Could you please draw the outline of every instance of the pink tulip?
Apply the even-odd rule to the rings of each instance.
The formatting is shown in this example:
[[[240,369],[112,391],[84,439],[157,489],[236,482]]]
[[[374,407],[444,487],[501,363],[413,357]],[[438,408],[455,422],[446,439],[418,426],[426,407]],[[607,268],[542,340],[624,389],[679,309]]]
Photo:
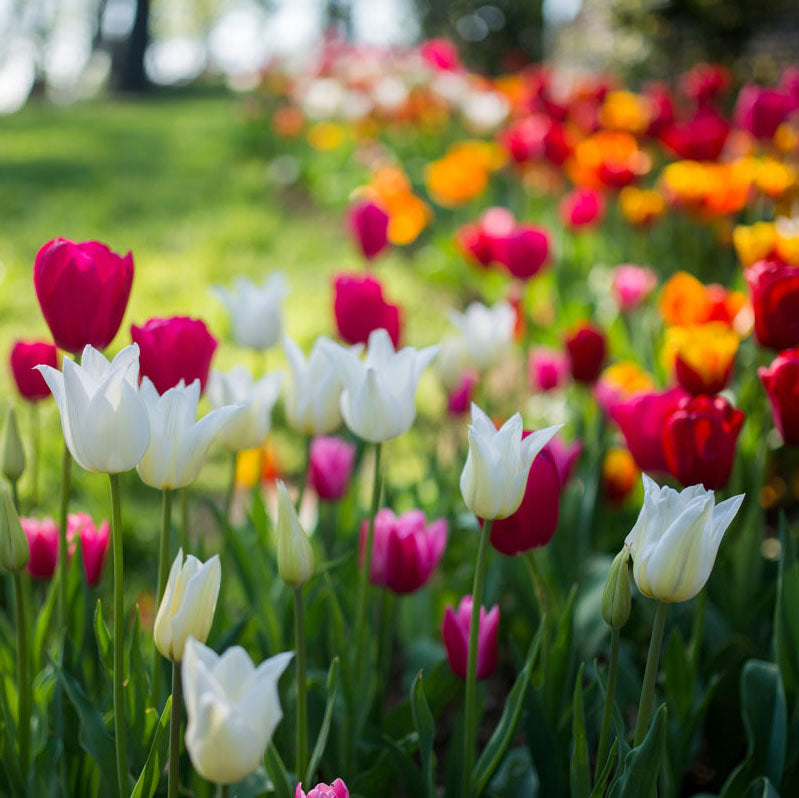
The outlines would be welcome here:
[[[528,372],[531,391],[548,391],[562,386],[569,378],[569,366],[567,357],[563,352],[546,347],[535,347],[530,351],[528,359]]]
[[[655,273],[652,269],[631,264],[623,264],[618,266],[613,270],[612,283],[612,291],[617,304],[624,313],[634,309],[643,303],[643,302],[654,289],[657,283],[657,278]]]
[[[477,373],[471,370],[467,370],[462,376],[459,385],[448,396],[448,409],[450,414],[455,415],[461,415],[467,412],[470,408],[473,391],[478,381]]]
[[[735,109],[735,122],[736,126],[748,131],[755,137],[761,139],[771,139],[778,128],[791,112],[793,105],[792,99],[788,93],[780,90],[762,87],[755,84],[746,84],[740,91]]]
[[[406,594],[416,591],[426,583],[437,566],[446,546],[448,535],[448,524],[443,518],[428,524],[422,510],[412,510],[398,517],[387,507],[378,512],[375,521],[370,579],[373,584],[381,585],[398,594]],[[368,522],[364,521],[361,530],[361,559],[364,555],[366,538],[368,531]]]
[[[604,200],[601,194],[593,188],[576,188],[564,197],[560,205],[560,213],[563,223],[572,230],[577,230],[601,223],[605,208]]]
[[[520,224],[512,233],[497,241],[494,248],[496,260],[503,265],[514,276],[522,280],[526,280],[536,275],[546,264],[550,257],[550,241],[548,232],[543,228],[530,224]]]
[[[93,586],[98,584],[102,575],[103,565],[110,541],[110,526],[108,521],[104,521],[98,527],[87,513],[76,513],[68,515],[67,530],[67,539],[70,544],[70,556],[74,550],[74,541],[76,536],[80,537],[83,565],[88,585]]]
[[[559,435],[555,435],[545,447],[543,451],[548,451],[552,456],[557,467],[562,487],[565,487],[572,475],[574,468],[582,453],[583,449],[582,441],[576,440],[569,444],[564,444]]]
[[[441,630],[449,664],[454,673],[462,679],[466,679],[470,626],[472,610],[472,595],[465,595],[461,600],[456,612],[450,605],[446,609]],[[476,678],[480,680],[489,677],[496,668],[498,627],[500,618],[499,606],[495,605],[487,614],[484,607],[480,608]]]
[[[346,342],[352,344],[360,343],[367,344],[371,331],[381,328],[386,329],[395,347],[399,345],[400,331],[400,307],[385,301],[382,284],[372,276],[357,274],[339,274],[334,277],[334,314],[339,335]]]
[[[54,574],[58,558],[59,538],[58,525],[50,518],[38,519],[23,516],[20,520],[27,538],[30,550],[30,558],[26,568],[34,579],[50,579]]]
[[[370,261],[379,255],[388,245],[387,233],[389,221],[389,216],[379,205],[368,199],[357,202],[350,208],[348,217],[349,229],[365,258]]]
[[[10,354],[10,366],[20,395],[28,401],[35,402],[50,397],[51,393],[40,372],[34,368],[39,365],[47,365],[57,369],[57,348],[52,343],[35,341],[15,341]]]
[[[334,502],[340,500],[345,493],[350,483],[355,454],[355,446],[340,438],[320,436],[313,439],[310,447],[308,480],[320,499],[324,501]]]
[[[298,782],[295,792],[295,798],[349,798],[350,793],[345,783],[339,777],[329,785],[321,782],[314,787],[306,794],[302,789],[302,784]]]

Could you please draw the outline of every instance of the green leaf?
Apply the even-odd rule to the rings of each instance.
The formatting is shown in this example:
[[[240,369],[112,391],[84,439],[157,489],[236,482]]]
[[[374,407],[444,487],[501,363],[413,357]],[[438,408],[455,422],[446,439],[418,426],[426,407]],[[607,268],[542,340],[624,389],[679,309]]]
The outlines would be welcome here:
[[[580,664],[574,689],[573,702],[572,735],[573,745],[571,760],[570,778],[571,794],[572,798],[589,798],[591,790],[591,783],[589,767],[589,756],[586,732],[583,696],[583,677],[584,663]]]
[[[744,794],[743,798],[781,798],[778,792],[774,787],[767,777],[760,777],[753,782],[749,786]]]
[[[98,598],[94,616],[94,629],[101,661],[104,666],[110,680],[113,678],[113,649],[111,636],[102,614],[102,609],[101,600]]]
[[[150,707],[150,679],[141,649],[141,630],[140,613],[137,605],[135,610],[128,652],[128,683],[125,688],[128,710],[126,718],[130,732],[128,738],[129,743],[135,746],[136,761],[140,761],[146,756],[147,742],[151,734],[153,724],[157,722],[157,713],[150,713],[149,724],[147,711]]]
[[[51,580],[44,603],[41,608],[35,622],[32,643],[32,674],[37,674],[41,670],[43,659],[43,652],[58,593],[57,576]]]
[[[781,543],[774,621],[774,648],[775,660],[779,667],[785,689],[790,693],[799,692],[799,558],[797,557],[796,544],[789,532],[784,513],[781,513],[779,523],[780,545]]]
[[[327,679],[327,699],[322,723],[307,767],[304,783],[312,785],[315,781],[315,774],[325,750],[332,722],[337,692],[337,679],[339,664],[339,658],[335,657],[331,663]]]
[[[148,756],[144,766],[131,794],[130,798],[152,798],[155,794],[159,783],[161,770],[160,765],[165,749],[163,742],[168,739],[166,732],[170,719],[172,696],[169,696],[167,700],[159,722],[156,727]]]
[[[658,710],[645,738],[641,744],[630,751],[624,759],[622,770],[610,786],[608,798],[646,798],[656,795],[658,777],[663,759],[667,716],[665,703]]]
[[[411,707],[414,723],[419,739],[419,748],[427,798],[435,798],[435,755],[433,751],[435,728],[433,716],[426,698],[422,681],[422,671],[419,672],[411,687]]]
[[[667,703],[678,722],[683,723],[691,712],[694,696],[694,687],[691,663],[680,631],[676,626],[671,633],[664,658],[663,667]]]
[[[600,774],[597,776],[595,785],[591,794],[591,798],[602,798],[605,794],[605,789],[617,757],[619,746],[619,738],[617,737],[614,741],[610,749],[604,766]]]
[[[574,630],[574,615],[575,599],[577,590],[575,584],[570,591],[566,606],[560,618],[553,643],[549,651],[549,656],[546,664],[545,683],[543,687],[544,701],[550,724],[554,729],[557,725],[562,708],[566,704],[567,688],[570,683],[570,676],[574,654],[573,646]]]
[[[472,774],[472,780],[475,795],[479,795],[489,781],[502,759],[515,734],[522,711],[527,690],[530,683],[533,669],[543,635],[543,622],[539,628],[530,646],[524,666],[517,677],[505,703],[502,715],[492,735],[477,762]]]
[[[265,754],[265,759],[264,764],[274,787],[275,794],[280,798],[294,798],[295,791],[292,787],[288,772],[273,742],[270,742]]]

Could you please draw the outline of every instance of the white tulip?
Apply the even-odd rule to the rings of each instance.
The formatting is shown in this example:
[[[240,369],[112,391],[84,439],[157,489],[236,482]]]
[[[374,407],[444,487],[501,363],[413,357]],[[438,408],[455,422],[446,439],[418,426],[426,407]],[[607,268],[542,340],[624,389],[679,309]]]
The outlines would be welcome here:
[[[314,568],[314,554],[308,537],[301,525],[293,502],[289,496],[284,483],[280,479],[277,483],[278,503],[277,534],[277,554],[278,570],[281,580],[286,584],[293,587],[300,587],[311,578]]]
[[[215,409],[234,404],[241,407],[240,411],[223,426],[217,437],[228,449],[234,452],[259,447],[262,443],[271,426],[271,416],[272,410],[279,396],[283,377],[282,373],[268,374],[256,382],[245,367],[238,365],[226,373],[211,371],[206,392],[208,398]]]
[[[236,278],[233,290],[216,285],[215,293],[226,307],[231,319],[234,339],[239,345],[261,351],[271,348],[279,341],[282,329],[282,302],[287,292],[287,286],[283,273],[277,272],[268,276],[262,285],[258,286],[246,276]]]
[[[681,602],[691,599],[701,591],[710,576],[723,535],[740,508],[745,495],[741,494],[715,505],[714,492],[696,484],[679,492],[667,486],[660,487],[644,473],[644,503],[634,527],[624,542],[631,550],[633,562],[633,576],[639,590],[648,597],[667,602]]]
[[[197,422],[197,407],[200,395],[200,382],[196,378],[187,388],[183,380],[160,396],[149,378],[144,377],[140,389],[148,412],[150,424],[150,445],[137,467],[138,474],[144,483],[158,489],[174,489],[189,485],[197,478],[209,446],[223,427],[242,410],[238,405],[216,408]]]
[[[509,350],[513,337],[515,322],[515,312],[508,302],[500,302],[491,307],[478,302],[472,302],[464,313],[451,312],[449,317],[451,321],[460,331],[469,360],[479,370],[483,371],[497,364]]]
[[[468,360],[463,338],[456,335],[446,337],[442,342],[439,352],[433,363],[434,370],[446,391],[451,392],[458,388],[461,383]]]
[[[323,341],[322,345],[340,372],[345,387],[341,397],[341,411],[346,425],[354,434],[367,441],[375,443],[393,439],[407,431],[416,417],[415,394],[422,373],[439,351],[438,345],[418,351],[410,346],[396,352],[386,329],[372,330],[369,337],[366,357],[363,361],[349,349],[331,341]]]
[[[483,135],[491,132],[504,122],[510,111],[510,106],[507,100],[497,92],[479,90],[469,92],[461,101],[461,112],[468,127],[474,132]]]
[[[185,744],[194,768],[203,778],[218,784],[230,784],[239,781],[254,772],[262,763],[266,749],[283,715],[277,688],[278,681],[293,656],[292,652],[280,653],[263,662],[256,668],[243,648],[236,646],[229,648],[221,656],[194,639],[188,639],[182,664],[182,683],[188,720],[185,735]]]
[[[89,345],[84,348],[80,366],[65,355],[61,371],[49,366],[37,366],[54,397],[59,408],[65,441],[74,460],[87,471],[112,474],[127,471],[136,466],[147,450],[150,440],[149,420],[145,403],[138,390],[139,348],[136,343],[122,349],[111,363],[98,351]]]
[[[340,399],[343,387],[340,373],[333,359],[324,351],[325,342],[334,343],[323,336],[316,340],[306,361],[299,346],[289,336],[283,336],[283,346],[292,374],[292,382],[286,393],[285,403],[288,423],[296,430],[306,435],[325,435],[337,428],[341,423]],[[360,354],[361,345],[352,349],[355,354]]]
[[[185,561],[181,547],[172,565],[164,594],[160,604],[153,629],[155,644],[162,656],[175,662],[183,660],[186,641],[191,637],[202,642],[206,641],[212,625],[221,582],[221,568],[219,556],[215,555],[204,563],[189,554]]]
[[[461,493],[468,508],[479,517],[485,519],[497,519],[511,516],[519,507],[523,499],[532,462],[541,450],[561,427],[561,425],[540,429],[522,439],[523,426],[521,417],[517,412],[498,430],[490,419],[474,402],[471,407],[472,419],[468,434],[469,448],[466,462],[460,480]]]

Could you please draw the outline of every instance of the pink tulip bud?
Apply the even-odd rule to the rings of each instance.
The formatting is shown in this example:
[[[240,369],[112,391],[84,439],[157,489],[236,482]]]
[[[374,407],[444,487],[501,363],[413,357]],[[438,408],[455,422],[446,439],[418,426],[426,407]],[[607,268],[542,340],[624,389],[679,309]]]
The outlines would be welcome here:
[[[57,564],[59,544],[59,532],[57,524],[50,518],[38,519],[23,516],[20,520],[27,538],[30,550],[30,557],[26,568],[33,578],[46,580],[52,578]]]
[[[98,584],[102,575],[103,565],[110,541],[110,526],[108,521],[104,521],[98,527],[87,513],[76,513],[68,515],[67,530],[67,539],[70,544],[70,556],[74,550],[74,541],[76,536],[80,537],[82,557],[85,575],[89,586],[94,586]]]
[[[313,439],[310,447],[308,480],[320,499],[324,501],[334,502],[340,500],[346,492],[351,479],[356,447],[341,438],[320,436]]]
[[[387,247],[388,243],[387,233],[389,221],[389,217],[385,210],[371,200],[361,200],[350,207],[348,219],[350,232],[358,244],[363,255],[367,260],[371,261]]]
[[[467,412],[470,408],[473,391],[478,381],[478,375],[473,370],[467,370],[462,376],[460,383],[448,396],[448,409],[450,414],[455,415],[461,415]]]
[[[12,348],[10,355],[10,364],[16,385],[21,396],[28,401],[33,402],[47,398],[52,394],[40,372],[34,368],[39,365],[47,365],[58,369],[57,356],[57,348],[51,343],[46,342],[22,341],[16,341]]]
[[[535,347],[529,352],[528,365],[529,384],[532,391],[546,391],[561,387],[569,378],[569,366],[565,353],[546,347]]]
[[[350,793],[345,783],[339,778],[329,785],[324,783],[319,783],[306,794],[302,789],[302,784],[298,782],[295,792],[295,798],[349,798]]]
[[[631,264],[623,264],[618,266],[613,270],[612,283],[612,291],[615,299],[622,311],[626,312],[634,309],[642,303],[654,289],[657,283],[657,278],[655,273],[652,269]]]
[[[465,595],[461,600],[456,612],[451,606],[447,606],[441,629],[441,632],[449,664],[454,673],[462,679],[466,679],[470,626],[472,610],[472,595]],[[481,606],[478,636],[478,646],[476,676],[479,681],[490,676],[496,668],[498,626],[500,618],[499,606],[495,605],[488,613]]]

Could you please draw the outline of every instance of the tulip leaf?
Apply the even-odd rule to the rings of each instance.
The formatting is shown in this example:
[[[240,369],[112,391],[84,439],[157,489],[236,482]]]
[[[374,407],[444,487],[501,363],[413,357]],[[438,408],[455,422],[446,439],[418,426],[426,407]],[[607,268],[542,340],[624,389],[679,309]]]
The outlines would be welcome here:
[[[779,794],[769,779],[765,777],[760,777],[751,783],[743,795],[743,798],[780,798]]]
[[[784,513],[780,515],[779,527],[781,544],[774,621],[774,650],[775,660],[780,669],[785,690],[790,693],[799,692],[799,558],[797,557],[796,544],[788,529]]]
[[[315,774],[325,750],[332,722],[337,692],[337,679],[339,664],[339,658],[335,657],[331,663],[327,678],[327,699],[322,723],[308,765],[305,777],[305,784],[313,784]]]
[[[427,798],[435,798],[435,755],[433,751],[435,728],[434,720],[426,698],[422,678],[422,671],[420,670],[411,687],[411,707],[414,723],[419,739],[419,747]]]
[[[45,600],[36,619],[33,632],[32,647],[32,673],[36,674],[41,670],[43,651],[50,623],[56,603],[58,592],[57,577],[51,580]]]
[[[126,687],[128,710],[126,720],[132,733],[129,737],[129,743],[135,746],[135,762],[143,759],[146,753],[146,746],[152,727],[157,721],[157,714],[153,713],[148,717],[147,710],[150,706],[150,680],[141,649],[141,630],[140,613],[137,605],[134,615],[128,650],[128,683]]]
[[[164,741],[168,739],[166,733],[169,724],[172,700],[170,695],[167,700],[159,721],[156,727],[148,756],[144,766],[131,794],[130,798],[152,798],[156,791],[159,783],[161,770],[160,763],[165,750]]]
[[[591,798],[603,798],[608,780],[610,776],[618,754],[619,746],[619,738],[617,737],[614,741],[610,749],[605,763],[601,772],[597,775],[594,787],[591,793]]]
[[[523,667],[516,679],[505,703],[502,715],[492,735],[480,756],[472,773],[472,780],[475,795],[479,795],[488,783],[503,757],[514,736],[524,706],[524,702],[543,635],[543,622],[532,641]]]
[[[110,680],[113,674],[113,660],[112,641],[110,633],[103,617],[102,610],[101,600],[98,598],[94,616],[94,627],[101,661],[104,666]]]
[[[545,664],[545,683],[542,691],[548,719],[552,728],[557,727],[561,711],[570,681],[570,674],[574,657],[573,639],[574,635],[574,609],[577,589],[575,584],[569,593],[566,605],[560,618],[552,645],[548,653],[548,660]]]
[[[280,798],[294,798],[295,791],[292,787],[288,772],[273,742],[270,742],[265,753],[264,765],[274,788],[275,794]]]
[[[694,686],[691,665],[682,636],[679,630],[676,626],[670,636],[663,662],[663,670],[665,681],[665,690],[668,707],[680,722],[685,721],[691,711],[694,695]]]
[[[572,798],[589,798],[591,786],[588,745],[587,739],[583,695],[583,679],[584,663],[580,664],[574,689],[573,704],[572,731],[573,748],[571,759],[570,778],[571,794]]]
[[[658,777],[663,759],[667,716],[666,705],[662,704],[658,710],[643,742],[628,753],[624,759],[621,771],[614,780],[609,789],[608,798],[645,798],[656,795]]]

